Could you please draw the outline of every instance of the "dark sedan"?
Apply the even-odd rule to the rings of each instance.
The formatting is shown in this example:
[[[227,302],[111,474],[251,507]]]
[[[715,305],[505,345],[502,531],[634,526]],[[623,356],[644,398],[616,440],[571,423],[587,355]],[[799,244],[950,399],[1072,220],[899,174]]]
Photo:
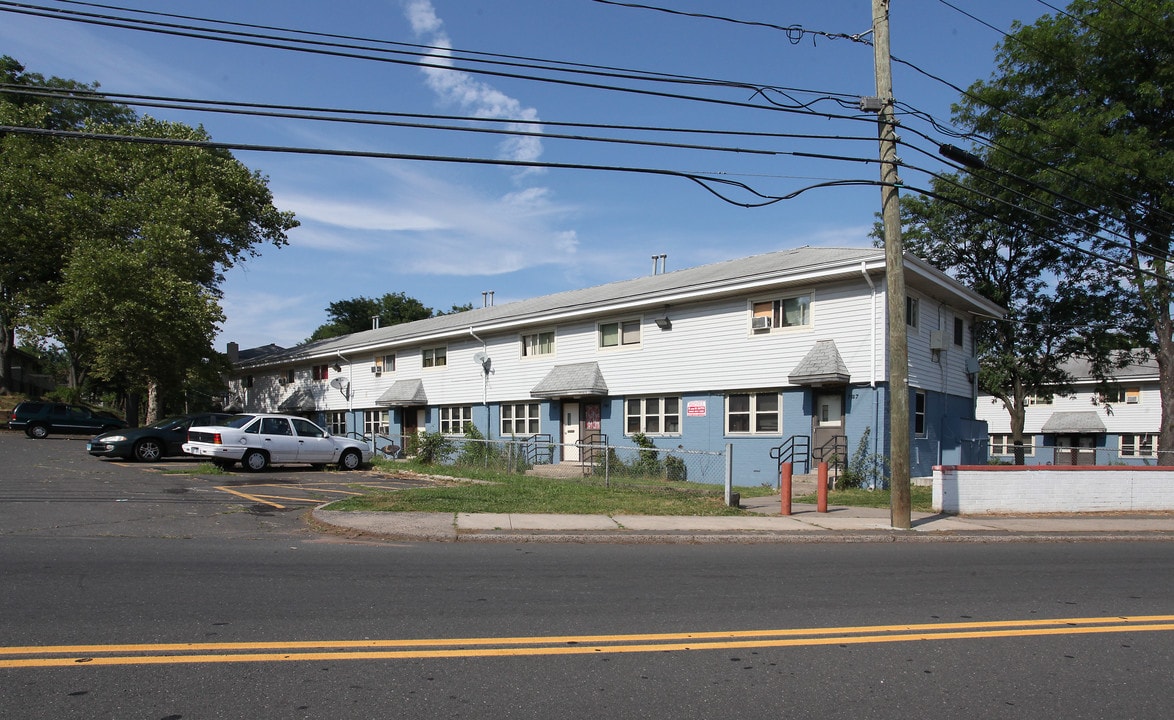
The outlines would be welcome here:
[[[187,439],[187,429],[193,425],[200,426],[215,425],[230,417],[228,413],[201,413],[164,419],[149,426],[118,430],[101,434],[88,441],[87,450],[92,456],[131,459],[146,462],[154,461],[164,457],[185,455],[181,447]]]

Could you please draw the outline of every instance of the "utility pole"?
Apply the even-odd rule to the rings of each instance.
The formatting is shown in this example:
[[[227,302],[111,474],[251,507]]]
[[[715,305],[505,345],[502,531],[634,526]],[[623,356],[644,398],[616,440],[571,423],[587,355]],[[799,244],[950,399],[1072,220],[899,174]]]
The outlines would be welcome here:
[[[881,106],[878,112],[883,229],[884,233],[888,337],[889,455],[892,528],[911,529],[908,363],[906,297],[898,188],[901,182],[898,175],[897,141],[889,39],[889,0],[872,0],[874,55],[877,95]]]

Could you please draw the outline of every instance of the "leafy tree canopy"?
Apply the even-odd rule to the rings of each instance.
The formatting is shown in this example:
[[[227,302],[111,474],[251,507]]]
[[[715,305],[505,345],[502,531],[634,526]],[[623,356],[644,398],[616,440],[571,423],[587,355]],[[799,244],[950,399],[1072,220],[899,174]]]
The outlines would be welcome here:
[[[448,313],[436,311],[423,305],[419,300],[409,297],[403,292],[385,294],[377,299],[362,296],[330,303],[326,310],[329,321],[316,329],[307,341],[315,341],[373,329],[376,317],[380,327],[416,321]],[[459,306],[453,305],[449,313],[460,312],[472,309],[471,305]]]

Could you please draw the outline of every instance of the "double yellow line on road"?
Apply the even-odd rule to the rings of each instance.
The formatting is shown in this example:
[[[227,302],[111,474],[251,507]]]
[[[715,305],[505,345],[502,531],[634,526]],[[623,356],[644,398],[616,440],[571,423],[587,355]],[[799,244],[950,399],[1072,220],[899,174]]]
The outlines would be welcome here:
[[[0,668],[39,668],[72,666],[366,660],[536,656],[717,650],[949,640],[1140,632],[1174,631],[1174,615],[1021,620],[684,633],[606,635],[538,636],[534,637],[207,643],[84,645],[0,647]]]

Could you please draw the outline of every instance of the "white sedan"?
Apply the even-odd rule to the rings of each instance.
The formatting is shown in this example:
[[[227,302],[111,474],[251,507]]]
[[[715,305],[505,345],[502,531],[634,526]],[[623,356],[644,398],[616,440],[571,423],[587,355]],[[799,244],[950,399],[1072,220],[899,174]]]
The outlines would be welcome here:
[[[239,461],[247,471],[256,472],[264,470],[271,464],[306,463],[316,466],[334,464],[344,470],[353,470],[370,461],[372,452],[366,444],[351,439],[333,436],[311,421],[297,416],[265,414],[243,414],[230,417],[220,426],[194,426],[188,429],[188,441],[181,446],[184,452],[191,455],[209,458],[220,467],[229,467]]]

